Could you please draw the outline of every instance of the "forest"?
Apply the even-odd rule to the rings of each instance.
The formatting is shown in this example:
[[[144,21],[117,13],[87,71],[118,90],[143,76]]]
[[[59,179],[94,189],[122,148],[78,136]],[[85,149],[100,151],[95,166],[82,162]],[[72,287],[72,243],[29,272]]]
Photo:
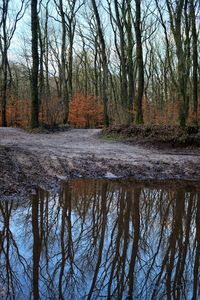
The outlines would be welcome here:
[[[200,73],[199,59],[200,47],[200,0],[141,0],[1,0],[0,10],[0,124],[3,128],[7,126],[18,127],[29,127],[33,128],[43,125],[69,124],[73,127],[82,128],[99,128],[115,124],[162,124],[179,125],[183,128],[188,125],[198,125],[200,118],[200,106],[199,102],[200,87],[199,83]]]
[[[139,300],[159,299],[176,300],[187,299],[198,300],[200,293],[200,150],[200,0],[0,0],[0,299],[69,299],[96,300],[100,299]]]

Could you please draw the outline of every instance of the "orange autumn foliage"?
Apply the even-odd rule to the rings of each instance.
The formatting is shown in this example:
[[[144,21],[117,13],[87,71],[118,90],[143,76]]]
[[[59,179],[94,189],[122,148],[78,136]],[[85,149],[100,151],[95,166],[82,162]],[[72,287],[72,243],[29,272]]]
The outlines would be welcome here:
[[[81,93],[77,92],[70,103],[69,117],[69,121],[72,127],[81,128],[88,128],[103,127],[103,106],[99,98],[95,96],[85,96]],[[143,101],[144,124],[165,125],[169,124],[172,125],[179,125],[179,115],[180,105],[178,101],[163,103],[161,110],[156,103],[148,101],[145,97]],[[8,98],[6,109],[6,117],[8,126],[25,128],[29,126],[31,113],[31,99],[16,97],[10,94]],[[40,112],[39,115],[40,124],[45,124],[49,125],[62,124],[63,118],[63,105],[60,101],[59,97],[54,96],[46,100],[41,98]],[[119,124],[119,116],[123,123],[123,111],[119,110],[116,114],[115,106],[110,102],[109,109],[110,115],[112,119],[112,124]],[[195,122],[195,117],[191,106],[188,113],[188,125],[193,125]],[[200,125],[200,100],[199,98],[198,117],[198,121]],[[0,127],[1,125],[1,113],[0,115]]]
[[[94,96],[85,96],[79,92],[77,92],[74,96],[70,104],[69,113],[69,122],[73,127],[80,128],[82,128],[101,127],[103,123],[103,106],[100,101],[98,97]]]
[[[24,128],[28,127],[30,120],[31,108],[29,99],[17,99],[9,95],[8,102],[6,108],[6,115],[7,125],[13,127],[20,127]],[[0,125],[1,123],[1,116],[0,118]]]

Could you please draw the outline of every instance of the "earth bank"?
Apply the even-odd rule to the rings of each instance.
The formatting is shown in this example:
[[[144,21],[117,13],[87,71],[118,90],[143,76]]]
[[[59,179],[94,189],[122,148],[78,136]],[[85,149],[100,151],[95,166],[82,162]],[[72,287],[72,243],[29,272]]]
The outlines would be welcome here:
[[[129,144],[117,141],[102,139],[100,129],[72,129],[62,132],[44,134],[46,133],[38,134],[29,133],[21,129],[11,128],[0,128],[0,168],[1,172],[0,177],[0,199],[11,199],[14,197],[23,197],[30,193],[34,193],[35,187],[40,187],[49,190],[55,190],[59,187],[59,183],[63,180],[75,178],[131,178],[138,181],[144,180],[149,182],[152,181],[169,182],[171,185],[176,180],[176,184],[185,184],[196,188],[200,188],[200,155],[198,147],[194,149],[188,148],[156,148],[151,145],[139,145],[135,143]]]

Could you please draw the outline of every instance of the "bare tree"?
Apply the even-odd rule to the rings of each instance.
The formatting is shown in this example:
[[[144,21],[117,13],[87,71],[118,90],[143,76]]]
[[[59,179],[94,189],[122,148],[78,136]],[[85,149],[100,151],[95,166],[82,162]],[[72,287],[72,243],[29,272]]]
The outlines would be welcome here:
[[[194,120],[197,125],[198,123],[198,35],[196,25],[196,19],[195,6],[195,2],[194,0],[190,0],[190,15],[191,21],[192,41],[192,68],[193,68],[192,72],[193,92],[193,106]],[[197,1],[196,4],[197,6]]]
[[[186,59],[183,46],[183,39],[182,24],[184,8],[184,5],[187,5],[187,1],[183,0],[177,1],[174,8],[171,0],[167,0],[166,3],[170,19],[170,24],[172,33],[174,37],[176,48],[176,54],[178,61],[177,71],[178,73],[178,91],[180,99],[181,104],[180,107],[180,126],[185,127],[187,119],[188,109],[188,105],[187,88],[188,82],[186,74],[187,74],[186,63],[185,59]],[[187,39],[187,35],[186,33],[186,37]]]
[[[97,29],[100,47],[100,52],[102,63],[103,74],[102,83],[103,87],[102,92],[103,93],[102,95],[104,106],[104,125],[107,126],[109,125],[108,108],[108,98],[107,94],[108,74],[108,64],[107,59],[106,46],[104,37],[103,30],[97,5],[95,0],[91,0],[95,17],[97,25]]]
[[[38,82],[39,63],[38,42],[38,15],[37,4],[38,4],[37,0],[32,0],[31,3],[31,22],[32,42],[32,64],[31,85],[31,94],[32,98],[31,119],[31,127],[33,128],[38,127],[39,123],[39,103]]]
[[[72,79],[73,75],[73,49],[74,39],[76,24],[76,15],[79,10],[84,2],[77,0],[67,0],[65,6],[62,0],[54,0],[58,14],[60,17],[60,21],[62,29],[61,48],[61,72],[60,76],[62,89],[62,102],[64,105],[64,117],[63,122],[65,125],[68,121],[69,107],[69,101],[72,99],[73,83]],[[68,41],[68,46],[66,45]]]
[[[2,0],[2,4],[0,7],[0,46],[1,60],[0,71],[1,83],[0,87],[1,107],[1,116],[2,126],[7,127],[6,113],[6,109],[8,89],[11,83],[11,74],[9,66],[8,53],[14,33],[15,33],[18,21],[23,17],[26,7],[25,0],[21,0],[19,9],[15,13],[15,15],[11,17],[9,14],[10,5],[12,5],[9,0]]]
[[[136,124],[142,124],[143,122],[142,102],[143,98],[144,90],[144,72],[143,53],[142,43],[141,16],[141,1],[139,0],[135,0],[136,10],[136,18],[135,23],[136,45],[136,49],[137,69],[137,79],[138,83],[137,90],[137,94],[135,104],[135,120]]]

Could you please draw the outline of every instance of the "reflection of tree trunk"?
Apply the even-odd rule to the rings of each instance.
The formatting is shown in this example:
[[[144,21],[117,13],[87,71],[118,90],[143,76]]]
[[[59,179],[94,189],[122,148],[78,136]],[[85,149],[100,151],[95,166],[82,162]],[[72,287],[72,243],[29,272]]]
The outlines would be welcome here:
[[[50,222],[49,205],[49,196],[48,192],[45,192],[44,195],[44,218],[45,230],[43,234],[44,234],[43,243],[45,256],[47,268],[47,272],[49,275],[49,261],[48,248],[49,244],[50,230],[51,229]]]
[[[163,259],[157,279],[155,283],[155,287],[153,291],[151,299],[155,299],[158,287],[165,268],[166,268],[166,291],[167,299],[171,299],[172,287],[171,289],[172,277],[175,259],[176,249],[177,240],[180,247],[179,249],[182,253],[182,221],[184,210],[184,192],[180,191],[178,191],[176,195],[175,202],[173,218],[173,223],[172,230],[171,234],[169,238],[169,246],[167,249]],[[179,236],[181,237],[179,241]]]
[[[64,299],[62,289],[62,281],[64,273],[64,270],[66,262],[66,255],[65,238],[65,228],[66,222],[67,204],[66,193],[63,198],[61,198],[61,199],[63,203],[62,213],[61,224],[61,235],[60,239],[61,245],[61,264],[59,278],[59,299]],[[66,192],[66,188],[65,191]]]
[[[9,234],[10,228],[10,215],[8,205],[8,203],[5,203],[5,216],[4,220],[5,228],[6,246],[5,253],[6,262],[7,280],[7,284],[8,292],[10,295],[10,286],[12,286],[12,274],[10,262],[10,239]]]
[[[136,189],[135,188],[134,193],[133,213],[132,215],[134,230],[134,239],[132,247],[131,259],[130,261],[128,277],[129,281],[128,285],[129,290],[127,299],[131,300],[132,298],[133,300],[133,291],[134,279],[134,275],[136,260],[138,252],[139,243],[140,231],[140,216],[139,203],[141,191],[140,189]]]
[[[174,214],[173,223],[172,233],[170,239],[170,256],[168,264],[166,266],[166,271],[167,275],[166,280],[166,287],[167,299],[171,299],[171,294],[172,290],[171,286],[172,280],[172,271],[173,273],[175,259],[176,249],[177,242],[181,245],[182,241],[179,242],[179,238],[182,234],[182,220],[184,209],[184,192],[182,191],[178,191],[176,197],[176,204],[174,210],[175,210]],[[180,250],[182,255],[182,247],[180,247],[179,249]]]
[[[106,226],[107,213],[106,208],[106,203],[107,199],[106,198],[107,188],[108,184],[107,183],[103,183],[102,185],[102,189],[101,206],[101,215],[102,217],[101,228],[102,226],[100,239],[99,246],[98,257],[96,266],[92,282],[88,295],[88,300],[91,299],[93,291],[95,287],[100,266],[102,260],[102,256],[104,243],[105,234]]]
[[[38,222],[39,214],[39,194],[37,191],[37,194],[32,197],[32,221],[33,241],[33,291],[34,299],[39,299],[39,265],[41,249],[41,243],[39,229],[39,220]]]
[[[181,299],[181,290],[183,278],[184,271],[186,263],[186,259],[188,250],[190,234],[192,217],[192,211],[194,198],[194,194],[191,194],[190,197],[187,211],[186,218],[185,239],[184,244],[182,240],[179,249],[179,256],[177,264],[175,277],[174,282],[173,290],[174,294],[173,295],[174,299]],[[183,201],[184,201],[184,197],[182,200]],[[184,202],[184,206],[186,203]],[[181,202],[181,198],[180,201]]]
[[[111,297],[111,290],[113,281],[114,273],[116,270],[116,264],[120,257],[120,245],[121,239],[123,232],[123,215],[124,209],[125,195],[125,191],[123,188],[120,195],[119,193],[119,215],[116,221],[116,225],[118,226],[118,230],[116,239],[115,244],[115,249],[114,247],[115,254],[112,263],[111,271],[110,272],[110,276],[108,284],[108,299],[112,298]]]
[[[4,201],[0,201],[0,221],[1,225],[0,236],[0,283],[4,282],[4,286],[5,290],[0,296],[1,299],[16,299],[16,292],[20,285],[21,284],[18,271],[22,268],[24,277],[28,275],[28,271],[27,263],[24,257],[20,253],[21,248],[18,248],[17,240],[15,240],[15,236],[18,240],[18,236],[15,235],[15,227],[13,228],[11,224],[13,223],[13,216],[12,214],[16,212],[16,205],[13,200],[13,202]],[[14,228],[14,232],[12,231]]]
[[[121,260],[122,267],[121,265],[122,272],[118,287],[120,291],[119,290],[119,294],[118,298],[121,299],[123,298],[123,294],[125,287],[124,280],[126,268],[127,254],[128,247],[129,243],[129,234],[130,218],[130,214],[132,207],[132,191],[128,190],[126,196],[126,209],[124,217],[124,226],[123,224],[124,230],[124,245],[121,259],[122,261]]]
[[[62,213],[61,230],[61,264],[59,278],[59,299],[64,299],[62,288],[63,278],[67,259],[69,259],[70,267],[70,274],[72,277],[74,273],[73,268],[74,259],[73,246],[72,232],[71,215],[71,209],[72,211],[71,204],[71,190],[68,184],[66,184],[64,190],[62,201],[63,205]],[[68,236],[67,237],[67,242],[65,239],[65,233],[67,229]]]
[[[11,245],[11,241],[12,237],[11,236],[10,225],[10,221],[11,213],[13,205],[12,203],[10,204],[6,202],[4,205],[0,203],[0,210],[2,214],[4,220],[4,224],[3,228],[1,232],[2,232],[0,243],[0,245],[2,248],[1,250],[0,248],[0,253],[3,252],[5,256],[5,263],[7,276],[6,280],[7,294],[8,298],[10,298],[11,294],[14,294],[13,275],[14,275],[11,264],[10,259]]]
[[[197,204],[196,221],[196,252],[195,257],[194,270],[193,291],[193,295],[192,300],[196,300],[197,298],[198,289],[199,285],[199,270],[200,252],[200,227],[199,223],[200,215],[200,194],[198,194],[197,200]]]

